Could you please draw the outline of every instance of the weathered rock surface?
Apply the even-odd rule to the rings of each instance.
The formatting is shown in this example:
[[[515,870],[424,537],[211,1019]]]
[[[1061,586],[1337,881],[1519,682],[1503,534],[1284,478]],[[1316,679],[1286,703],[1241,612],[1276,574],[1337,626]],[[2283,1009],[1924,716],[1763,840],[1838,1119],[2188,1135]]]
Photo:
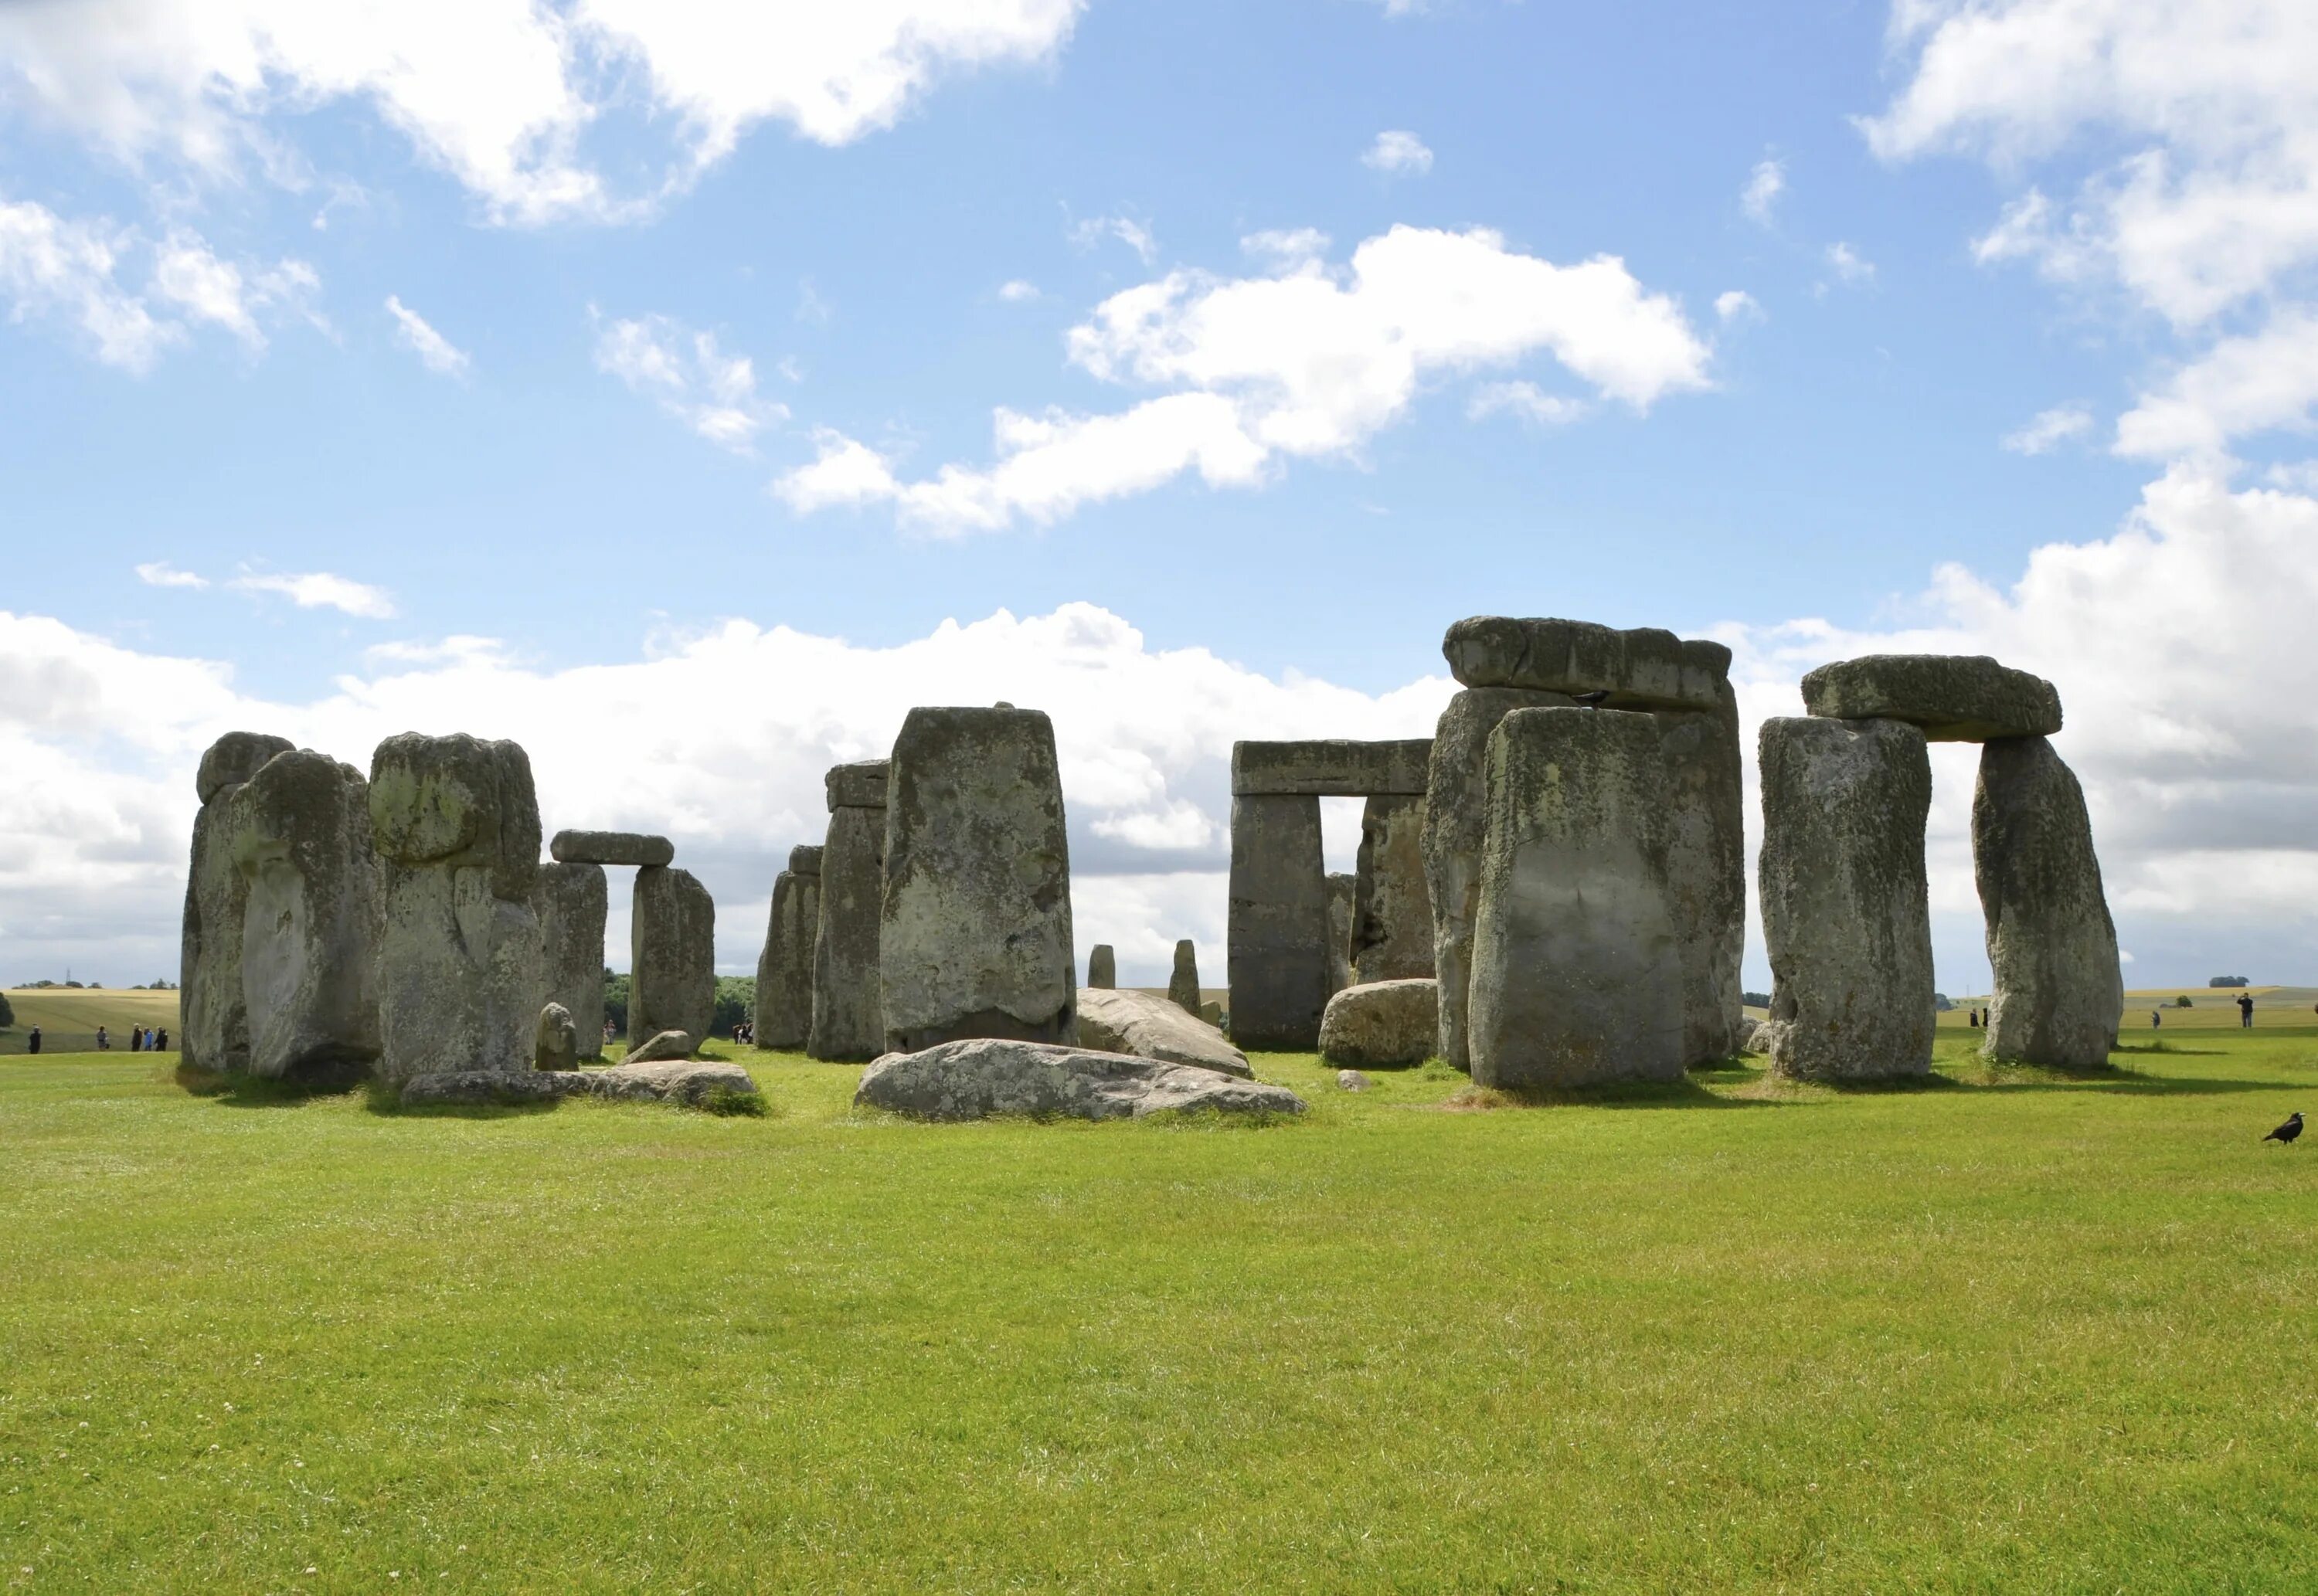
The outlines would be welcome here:
[[[1484,844],[1469,991],[1469,1065],[1477,1085],[1566,1088],[1613,1081],[1678,1080],[1684,1068],[1681,946],[1669,908],[1667,782],[1658,726],[1650,716],[1612,710],[1518,709],[1501,722],[1489,744],[1487,829]]]
[[[1237,796],[1233,799],[1226,949],[1233,1041],[1247,1049],[1305,1051],[1316,1045],[1320,1018],[1332,990],[1328,890],[1323,861],[1319,800],[1311,796]]]
[[[1412,978],[1352,985],[1333,995],[1323,1018],[1318,1050],[1325,1062],[1348,1066],[1388,1067],[1419,1063],[1433,1055],[1438,1041],[1438,982],[1431,978]]]
[[[545,1000],[562,1006],[571,1016],[581,1058],[593,1058],[601,1054],[604,1026],[605,942],[609,886],[602,865],[553,862],[540,865],[534,904],[541,925]]]
[[[552,1001],[543,1007],[536,1027],[534,1054],[534,1069],[543,1071],[568,1071],[576,1069],[580,1054],[580,1036],[572,1017],[564,1005]]]
[[[1735,1051],[1754,1053],[1763,1051],[1760,1035],[1762,1022],[1750,1016],[1742,1014],[1734,1029],[1733,1036]]]
[[[1900,721],[1781,718],[1765,722],[1758,744],[1765,830],[1759,863],[1759,902],[1774,983],[1769,1018],[1756,1038],[1780,1073],[1819,1080],[1925,1075],[1930,1069],[1935,1010],[1925,850],[1931,780],[1923,732]]]
[[[1253,1073],[1244,1055],[1215,1027],[1185,1012],[1171,1000],[1141,991],[1090,988],[1079,995],[1080,1045],[1087,1050],[1113,1053],[1190,1065],[1251,1079]]]
[[[1985,1056],[2071,1069],[2100,1068],[2116,1047],[2123,995],[2121,967],[2084,798],[2078,780],[2044,737],[1990,740],[1982,749],[1972,813],[1975,872],[1986,922],[1986,946],[1995,982],[1982,1049]]]
[[[1358,1070],[1344,1069],[1339,1071],[1336,1079],[1339,1089],[1347,1091],[1357,1092],[1368,1089],[1372,1083],[1370,1078]]]
[[[229,732],[217,740],[201,759],[196,785],[202,805],[193,827],[187,890],[182,919],[179,1033],[182,1060],[185,1064],[219,1071],[246,1069],[249,1057],[249,1039],[240,965],[247,884],[234,863],[229,838],[230,820],[220,802],[271,758],[294,747],[287,739],[250,732]]]
[[[802,1049],[810,1036],[812,1017],[813,947],[819,919],[821,849],[793,849],[791,869],[777,875],[772,892],[767,938],[759,964],[753,1017],[755,1046],[769,1049]],[[801,872],[794,868],[799,853],[810,853],[811,872]]]
[[[1199,1013],[1202,1020],[1222,1031],[1228,1016],[1222,1002],[1210,1000],[1201,1003]]]
[[[696,1104],[714,1092],[755,1095],[759,1089],[746,1070],[738,1064],[715,1061],[626,1061],[607,1070],[583,1072],[588,1095],[615,1098],[659,1099]]]
[[[1386,795],[1366,800],[1355,872],[1355,892],[1350,935],[1353,979],[1361,983],[1434,976],[1433,919],[1423,847],[1426,801],[1421,796]]]
[[[1195,942],[1186,937],[1176,943],[1167,997],[1188,1014],[1204,1018],[1197,963]]]
[[[542,936],[533,905],[541,842],[539,812],[527,755],[512,742],[406,733],[385,740],[373,755],[368,795],[373,838],[382,863],[378,977],[382,1052],[376,1069],[385,1080],[467,1070],[529,1073],[534,1032],[544,983]]]
[[[697,1039],[695,1035],[681,1030],[667,1029],[651,1034],[642,1045],[629,1049],[623,1057],[623,1064],[632,1064],[687,1059],[696,1049]]]
[[[606,831],[565,829],[555,834],[550,844],[551,857],[558,863],[606,866],[657,867],[669,865],[673,860],[673,844],[668,838],[655,835]]]
[[[884,1031],[880,1009],[879,946],[885,817],[882,809],[844,804],[831,809],[823,852],[818,925],[814,940],[813,1002],[807,1051],[813,1058],[824,1060],[869,1060],[883,1051]],[[884,764],[878,762],[877,793],[885,792]]]
[[[908,1052],[971,1036],[1065,1043],[1075,1041],[1076,997],[1067,835],[1051,722],[1043,712],[998,707],[921,707],[910,711],[896,739],[891,761],[879,949],[882,1016],[887,1051]]]
[[[1747,921],[1742,749],[1735,696],[1726,683],[1720,687],[1721,705],[1715,712],[1658,712],[1656,715],[1667,774],[1669,909],[1681,945],[1684,982],[1684,1054],[1686,1065],[1728,1058],[1735,1049],[1734,1028],[1742,1010],[1740,979]]]
[[[1325,879],[1327,891],[1329,989],[1331,996],[1354,982],[1352,958],[1352,939],[1357,890],[1357,877],[1348,873],[1329,873]]]
[[[818,879],[822,872],[823,850],[822,845],[798,845],[792,847],[788,865],[789,873],[799,876]]]
[[[613,1099],[675,1101],[696,1106],[714,1093],[754,1095],[759,1089],[744,1068],[723,1062],[677,1062],[651,1063],[625,1063],[607,1069],[582,1071],[539,1071],[516,1075],[490,1071],[442,1072],[410,1078],[400,1088],[400,1099],[404,1107],[517,1103],[550,1100],[560,1097],[591,1096]]]
[[[631,929],[629,1036],[651,1036],[663,1030],[679,1030],[697,1039],[710,1036],[714,1016],[714,906],[709,892],[688,872],[673,866],[639,868],[634,881]]]
[[[887,807],[890,760],[881,759],[857,762],[833,767],[824,775],[827,806],[831,811],[843,808],[863,808],[881,810]]]
[[[278,753],[239,786],[220,790],[229,815],[231,854],[246,892],[239,964],[248,1040],[247,1070],[256,1076],[278,1079],[313,1066],[372,1063],[382,1052],[381,1020],[374,982],[379,866],[372,845],[366,782],[359,771],[310,749]]]
[[[1089,989],[1112,989],[1116,987],[1116,971],[1115,950],[1110,944],[1097,944],[1090,954],[1087,985]]]
[[[2013,737],[2050,736],[2062,730],[2062,706],[2052,683],[1984,656],[1873,655],[1819,667],[1804,677],[1801,686],[1808,713],[1814,717],[1846,719],[1881,718],[1906,722],[1922,728],[1927,740],[1980,741]]]
[[[1232,790],[1235,796],[1332,795],[1364,797],[1376,794],[1420,795],[1424,792],[1430,750],[1428,739],[1379,741],[1319,740],[1298,741],[1239,741],[1233,746]]]
[[[869,1064],[857,1089],[856,1104],[932,1121],[967,1121],[994,1116],[1073,1117],[1097,1120],[1139,1118],[1167,1111],[1208,1109],[1225,1113],[1291,1114],[1303,1112],[1303,1101],[1286,1089],[1185,1065],[1064,1046],[1008,1039],[967,1039],[910,1054],[889,1054]]]
[[[1730,657],[1728,648],[1711,641],[1682,639],[1656,628],[1620,630],[1578,621],[1482,616],[1456,622],[1448,629],[1442,649],[1456,681],[1468,687],[1507,687],[1572,694],[1607,690],[1609,706],[1622,709],[1685,708],[1712,711],[1718,707],[1718,688],[1727,681]]]

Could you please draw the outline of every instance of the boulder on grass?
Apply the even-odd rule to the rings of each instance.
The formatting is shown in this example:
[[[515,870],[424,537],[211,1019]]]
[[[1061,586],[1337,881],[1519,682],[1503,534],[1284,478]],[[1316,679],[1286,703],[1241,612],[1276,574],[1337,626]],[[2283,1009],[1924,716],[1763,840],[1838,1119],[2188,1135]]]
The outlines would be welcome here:
[[[1306,1105],[1288,1089],[1193,1067],[1055,1045],[1005,1039],[975,1038],[949,1042],[912,1054],[889,1054],[872,1063],[864,1072],[854,1102],[927,1121],[969,1121],[996,1116],[1074,1117],[1093,1120],[1140,1117],[1172,1110],[1213,1109],[1224,1113],[1296,1114]]]
[[[753,1095],[759,1089],[745,1070],[730,1063],[674,1060],[638,1064],[625,1063],[602,1071],[539,1071],[522,1075],[477,1071],[436,1072],[411,1078],[400,1089],[403,1107],[537,1103],[564,1097],[590,1096],[610,1099],[674,1101],[696,1106],[714,1094]]]
[[[688,1058],[696,1045],[690,1033],[678,1030],[662,1030],[649,1037],[642,1045],[631,1049],[624,1057],[623,1063],[637,1063]]]
[[[1438,982],[1413,978],[1353,985],[1334,994],[1324,1014],[1319,1038],[1321,1054],[1328,1063],[1346,1066],[1388,1067],[1419,1063],[1433,1054],[1438,1041]]]
[[[570,1010],[562,1003],[551,1002],[543,1007],[537,1027],[534,1054],[535,1069],[541,1071],[559,1071],[575,1070],[580,1054],[578,1031]]]
[[[1253,1073],[1244,1054],[1231,1045],[1217,1028],[1185,1012],[1172,1001],[1140,991],[1092,989],[1081,992],[1079,1001],[1080,1042],[1083,1048],[1209,1069],[1250,1080]]]

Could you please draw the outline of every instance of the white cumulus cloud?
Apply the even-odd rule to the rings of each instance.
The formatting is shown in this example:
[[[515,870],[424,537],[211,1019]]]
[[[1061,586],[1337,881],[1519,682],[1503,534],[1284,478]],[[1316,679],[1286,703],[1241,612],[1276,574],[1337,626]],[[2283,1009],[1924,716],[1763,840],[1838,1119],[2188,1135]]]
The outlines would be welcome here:
[[[299,608],[333,608],[361,619],[390,619],[397,614],[391,596],[385,589],[328,572],[289,573],[246,572],[226,584],[236,591],[275,595],[288,598]]]
[[[198,574],[180,569],[165,561],[139,563],[134,569],[140,580],[149,586],[193,589],[203,589],[210,586],[209,580]]]
[[[1725,322],[1744,319],[1761,319],[1765,314],[1760,305],[1750,293],[1742,290],[1729,290],[1718,295],[1713,303],[1718,318]]]
[[[1740,195],[1742,208],[1747,216],[1757,224],[1766,227],[1772,225],[1776,202],[1785,191],[1786,184],[1783,164],[1775,158],[1765,158],[1753,168]]]
[[[442,375],[463,376],[471,367],[471,357],[445,338],[427,319],[402,303],[398,296],[390,294],[383,305],[397,324],[397,340],[414,353],[428,370]]]
[[[1559,426],[1582,418],[1591,408],[1584,401],[1543,392],[1535,383],[1526,381],[1480,384],[1468,403],[1468,416],[1476,420],[1501,414],[1510,414],[1539,426]]]
[[[1433,163],[1433,153],[1414,132],[1395,130],[1379,132],[1361,157],[1362,164],[1376,171],[1390,175],[1429,173]]]
[[[1862,256],[1848,242],[1837,241],[1828,247],[1825,258],[1841,282],[1856,284],[1872,279],[1875,273],[1875,265]]]
[[[2001,440],[2000,446],[2007,451],[2030,456],[2044,454],[2064,442],[2086,436],[2092,431],[2093,419],[2089,408],[2081,404],[2068,404],[2044,410]]]
[[[1074,246],[1084,250],[1108,240],[1116,240],[1130,248],[1146,266],[1154,262],[1158,255],[1158,244],[1148,224],[1125,216],[1106,216],[1079,220],[1070,229],[1069,238]]]
[[[759,396],[753,363],[747,356],[725,354],[711,332],[690,330],[672,318],[656,314],[631,319],[615,319],[599,327],[595,358],[598,369],[621,380],[634,392],[646,396],[703,438],[741,454],[752,453],[755,435],[764,427],[787,419],[787,407]]]

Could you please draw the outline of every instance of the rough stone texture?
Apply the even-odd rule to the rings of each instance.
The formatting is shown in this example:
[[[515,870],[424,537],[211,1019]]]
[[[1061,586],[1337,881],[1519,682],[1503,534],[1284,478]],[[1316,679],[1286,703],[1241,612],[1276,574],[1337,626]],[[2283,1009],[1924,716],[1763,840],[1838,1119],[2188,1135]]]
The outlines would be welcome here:
[[[1813,717],[1849,719],[1876,718],[1903,721],[1921,727],[1927,740],[1981,741],[2014,737],[2051,736],[2062,729],[2062,709],[2055,687],[2043,678],[2003,666],[1987,656],[1872,655],[1820,667],[1803,677],[1801,689],[1807,711]]]
[[[1922,731],[1897,721],[1777,718],[1765,722],[1758,742],[1764,829],[1759,865],[1759,902],[1774,983],[1769,1018],[1756,1036],[1774,1071],[1795,1077],[1828,1080],[1920,1076],[1929,1071],[1936,1012],[1924,847],[1932,780]]]
[[[970,1036],[1065,1043],[1075,1042],[1076,998],[1067,836],[1052,725],[1045,713],[1001,707],[922,707],[911,710],[896,739],[891,763],[879,951],[882,1016],[887,1051],[910,1052]]]
[[[581,1058],[600,1057],[603,1040],[605,942],[609,886],[602,865],[553,861],[540,866],[534,904],[541,924],[545,1000],[562,1006],[571,1018]]]
[[[184,1063],[220,1071],[246,1069],[250,1053],[240,967],[247,883],[235,865],[229,839],[229,820],[220,801],[276,755],[294,748],[288,740],[257,733],[230,732],[219,740],[202,757],[196,785],[202,806],[194,820],[191,839],[188,881],[181,929],[179,1042]]]
[[[1368,1076],[1359,1071],[1352,1069],[1344,1069],[1338,1071],[1336,1082],[1340,1089],[1353,1092],[1367,1090],[1372,1083]]]
[[[404,1107],[541,1102],[566,1096],[592,1096],[613,1099],[675,1101],[696,1105],[712,1093],[754,1095],[759,1089],[744,1069],[726,1062],[624,1063],[610,1069],[584,1071],[540,1071],[521,1076],[483,1071],[444,1072],[413,1078],[403,1083],[399,1098]]]
[[[1485,1086],[1568,1088],[1610,1081],[1678,1080],[1684,1068],[1681,946],[1669,908],[1667,782],[1658,726],[1648,714],[1543,707],[1516,711],[1501,721],[1489,747],[1487,829],[1484,843],[1469,990],[1469,1058],[1473,1080]]]
[[[714,1014],[714,905],[706,889],[686,870],[659,865],[637,870],[633,894],[629,1036],[651,1036],[663,1030],[680,1030],[697,1039],[710,1036]]]
[[[1203,1018],[1195,944],[1192,939],[1183,938],[1176,944],[1167,997],[1188,1014]]]
[[[373,838],[381,858],[381,921],[378,973],[382,1050],[377,1071],[391,1082],[427,1073],[474,1070],[527,1073],[544,980],[541,929],[533,904],[541,845],[539,812],[527,756],[512,742],[406,733],[385,740],[373,755],[368,794]]]
[[[817,880],[822,873],[823,850],[821,845],[798,845],[792,847],[787,868],[790,874]]]
[[[1357,877],[1346,873],[1331,873],[1326,875],[1327,903],[1329,991],[1331,996],[1353,983],[1354,978],[1352,962],[1352,940],[1357,888]]]
[[[879,948],[885,828],[883,810],[848,805],[832,808],[823,853],[818,924],[814,941],[813,997],[807,1053],[823,1060],[869,1060],[882,1052],[884,1034],[880,1008]],[[877,790],[883,793],[882,764]]]
[[[1080,1045],[1085,1048],[1196,1066],[1250,1079],[1253,1073],[1244,1055],[1229,1043],[1217,1028],[1187,1013],[1172,1001],[1146,992],[1092,988],[1079,995]]]
[[[882,759],[850,763],[831,767],[825,775],[826,806],[832,811],[844,808],[884,809],[887,806],[890,760]]]
[[[1438,982],[1429,978],[1409,978],[1352,985],[1332,996],[1323,1018],[1318,1047],[1324,1061],[1343,1065],[1384,1067],[1420,1063],[1433,1054],[1438,1039]]]
[[[1682,946],[1685,1063],[1695,1065],[1728,1057],[1737,1049],[1734,1029],[1742,1009],[1740,974],[1747,926],[1743,760],[1735,695],[1724,683],[1716,712],[1660,712],[1656,714],[1667,776],[1670,910]]]
[[[555,834],[550,844],[551,857],[558,863],[609,866],[658,867],[671,864],[674,853],[672,842],[665,837],[646,834],[565,829]]]
[[[1572,694],[1607,690],[1609,706],[1621,709],[1683,708],[1713,711],[1718,707],[1718,688],[1727,681],[1730,655],[1726,646],[1709,641],[1682,639],[1655,627],[1622,631],[1593,623],[1560,619],[1523,619],[1483,616],[1459,621],[1449,627],[1442,648],[1456,681],[1468,687],[1509,687]]]
[[[759,1089],[744,1067],[726,1062],[675,1060],[656,1062],[628,1060],[610,1069],[583,1072],[584,1090],[589,1095],[612,1098],[667,1100],[696,1105],[713,1092],[753,1095]]]
[[[1481,856],[1487,820],[1487,769],[1489,739],[1502,720],[1514,710],[1569,704],[1568,695],[1530,689],[1470,688],[1454,696],[1439,719],[1433,741],[1421,842],[1433,924],[1434,970],[1441,988],[1439,1055],[1458,1069],[1469,1069],[1468,1016],[1471,942],[1478,898]]]
[[[772,892],[767,940],[759,963],[753,1018],[755,1046],[769,1049],[796,1049],[804,1046],[812,1028],[813,946],[818,928],[821,894],[820,848],[792,850],[793,867],[798,853],[811,853],[812,872],[785,871],[777,877]]]
[[[1311,796],[1239,796],[1233,799],[1227,918],[1226,966],[1233,1040],[1251,1050],[1306,1051],[1316,1045],[1321,1014],[1331,991],[1328,890],[1323,859],[1319,800]]]
[[[1374,794],[1420,795],[1424,792],[1430,750],[1428,740],[1375,741],[1319,740],[1300,741],[1241,741],[1235,744],[1232,759],[1232,790],[1235,796],[1369,796]]]
[[[1304,1111],[1303,1101],[1288,1089],[1185,1065],[1075,1048],[1009,1039],[969,1039],[944,1044],[921,1052],[883,1055],[863,1072],[855,1104],[933,1121],[968,1121],[998,1116],[1104,1120],[1145,1116],[1172,1110],[1211,1109],[1226,1113],[1293,1114]]]
[[[243,880],[245,895],[239,963],[251,1074],[278,1079],[310,1066],[372,1063],[381,1053],[381,1022],[374,979],[379,869],[372,843],[366,783],[359,771],[310,749],[279,753],[238,787],[223,790],[234,866]]]
[[[1760,1034],[1762,1022],[1750,1016],[1742,1014],[1735,1026],[1733,1034],[1735,1048],[1738,1051],[1750,1053],[1762,1051]]]
[[[2116,1046],[2123,995],[2121,966],[2083,795],[2077,779],[2044,737],[1990,740],[1982,749],[1972,813],[1975,873],[1986,921],[1986,946],[1995,982],[1982,1052],[1989,1057],[2073,1069],[2100,1068]]]
[[[1112,989],[1116,987],[1116,970],[1115,951],[1110,945],[1100,944],[1094,946],[1090,955],[1087,983],[1088,989]]]
[[[1369,797],[1364,809],[1355,874],[1355,897],[1349,938],[1354,979],[1361,983],[1434,976],[1434,928],[1423,848],[1425,812],[1424,798],[1395,795]]]
[[[687,1059],[696,1049],[696,1040],[695,1034],[671,1029],[652,1033],[642,1045],[629,1049],[624,1055],[623,1063],[634,1064],[655,1062]]]
[[[1200,1005],[1199,1017],[1222,1032],[1228,1017],[1223,1004],[1217,1001],[1207,1001]]]
[[[580,1036],[571,1015],[564,1005],[552,1001],[543,1007],[537,1023],[534,1052],[534,1069],[543,1071],[569,1071],[576,1068],[580,1054]]]

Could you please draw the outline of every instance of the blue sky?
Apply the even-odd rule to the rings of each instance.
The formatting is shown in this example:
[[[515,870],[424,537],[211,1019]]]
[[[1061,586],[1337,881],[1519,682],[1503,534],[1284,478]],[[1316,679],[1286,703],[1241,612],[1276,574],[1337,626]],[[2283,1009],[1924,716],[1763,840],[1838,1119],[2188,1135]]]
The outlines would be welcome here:
[[[0,17],[0,516],[12,555],[0,660],[35,708],[0,732],[107,792],[98,820],[20,800],[0,831],[50,862],[0,882],[0,959],[157,959],[169,945],[194,754],[213,728],[260,715],[359,765],[390,712],[517,735],[535,749],[551,814],[671,829],[720,896],[720,959],[750,968],[770,862],[814,830],[817,771],[971,678],[1038,703],[1061,636],[1094,611],[1080,723],[1064,731],[1082,877],[1080,941],[1118,940],[1125,974],[1159,976],[1177,928],[1220,938],[1220,756],[1235,735],[1422,733],[1440,703],[1442,628],[1468,613],[1549,614],[1722,636],[1738,650],[1750,718],[1797,711],[1792,682],[1818,659],[1900,643],[1997,652],[2060,682],[2138,981],[2310,973],[2318,859],[2295,814],[2311,789],[2309,421],[2318,40],[2296,7],[2237,0],[2188,15],[2127,0],[1730,7],[894,0],[841,26],[812,7],[494,3],[364,11],[276,0],[34,1]],[[1944,984],[1968,987],[1978,939],[1958,838],[1971,767],[1947,761],[1933,847]],[[2265,713],[2216,713],[2236,683],[2260,686]]]

